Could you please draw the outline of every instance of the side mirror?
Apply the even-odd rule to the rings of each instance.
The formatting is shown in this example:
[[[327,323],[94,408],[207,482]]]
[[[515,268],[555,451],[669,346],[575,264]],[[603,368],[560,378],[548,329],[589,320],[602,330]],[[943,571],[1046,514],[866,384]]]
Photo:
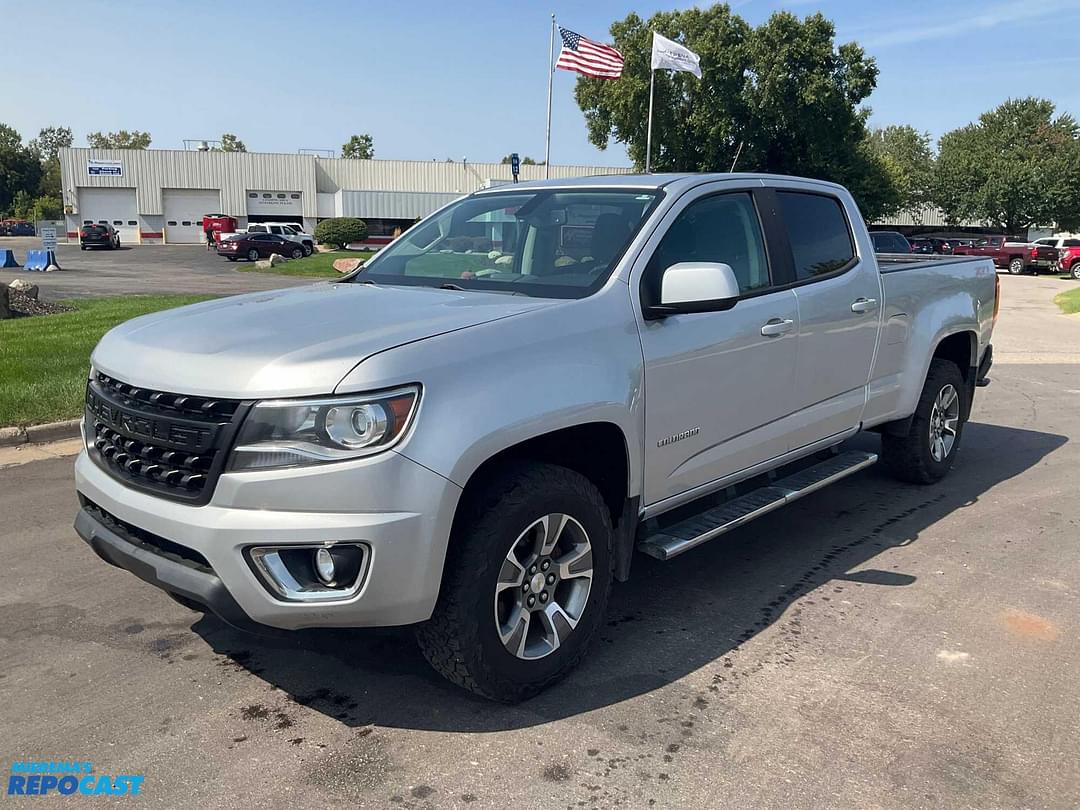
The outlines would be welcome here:
[[[660,318],[675,314],[721,311],[734,307],[740,295],[738,283],[731,266],[725,263],[701,262],[681,262],[666,268],[661,279],[660,302],[648,307],[645,314],[647,318]]]

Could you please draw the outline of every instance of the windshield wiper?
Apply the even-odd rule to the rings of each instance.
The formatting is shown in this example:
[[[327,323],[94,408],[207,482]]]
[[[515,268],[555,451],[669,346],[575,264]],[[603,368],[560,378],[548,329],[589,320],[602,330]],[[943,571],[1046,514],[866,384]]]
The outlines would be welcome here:
[[[443,283],[438,286],[439,289],[460,291],[464,291],[466,289],[459,285],[447,282],[449,283]]]

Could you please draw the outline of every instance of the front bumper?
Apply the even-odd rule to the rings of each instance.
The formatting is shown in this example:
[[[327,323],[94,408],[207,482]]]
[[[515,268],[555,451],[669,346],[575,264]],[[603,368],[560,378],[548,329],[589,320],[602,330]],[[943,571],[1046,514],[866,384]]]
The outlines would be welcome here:
[[[124,524],[179,545],[205,561],[205,566],[162,554],[135,541],[92,508],[81,508],[74,527],[100,557],[163,589],[206,607],[228,622],[247,630],[261,626],[290,630],[313,627],[360,627],[411,624],[429,618],[437,599],[450,529],[461,490],[455,484],[393,451],[365,459],[313,467],[221,475],[211,501],[205,507],[178,503],[127,487],[101,469],[83,451],[76,463],[76,486],[81,497]],[[369,549],[363,583],[355,594],[339,601],[297,602],[278,599],[254,572],[244,552],[252,546],[320,545],[328,543],[358,543]]]

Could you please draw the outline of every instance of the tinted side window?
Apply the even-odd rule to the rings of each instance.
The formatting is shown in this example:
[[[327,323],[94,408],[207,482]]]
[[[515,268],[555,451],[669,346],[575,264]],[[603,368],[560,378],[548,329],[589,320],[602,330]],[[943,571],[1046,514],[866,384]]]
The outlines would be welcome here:
[[[803,280],[830,273],[843,268],[851,262],[855,254],[848,222],[840,203],[836,198],[819,194],[779,191],[777,195],[790,240],[797,279]]]
[[[710,262],[725,263],[731,266],[742,292],[748,292],[768,287],[770,280],[763,238],[756,210],[750,193],[733,193],[704,198],[689,205],[673,223],[658,246],[651,260],[649,271],[650,281],[658,287],[660,276],[664,269],[680,262]]]
[[[1076,239],[1066,239],[1063,243],[1063,247],[1080,247],[1080,240]]]

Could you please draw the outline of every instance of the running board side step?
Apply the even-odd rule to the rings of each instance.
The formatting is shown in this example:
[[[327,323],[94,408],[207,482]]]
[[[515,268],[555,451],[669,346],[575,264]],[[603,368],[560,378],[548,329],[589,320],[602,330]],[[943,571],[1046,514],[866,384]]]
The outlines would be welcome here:
[[[758,489],[680,521],[642,539],[638,546],[639,550],[657,559],[667,560],[723,534],[875,463],[879,457],[874,453],[852,451],[841,454]]]

